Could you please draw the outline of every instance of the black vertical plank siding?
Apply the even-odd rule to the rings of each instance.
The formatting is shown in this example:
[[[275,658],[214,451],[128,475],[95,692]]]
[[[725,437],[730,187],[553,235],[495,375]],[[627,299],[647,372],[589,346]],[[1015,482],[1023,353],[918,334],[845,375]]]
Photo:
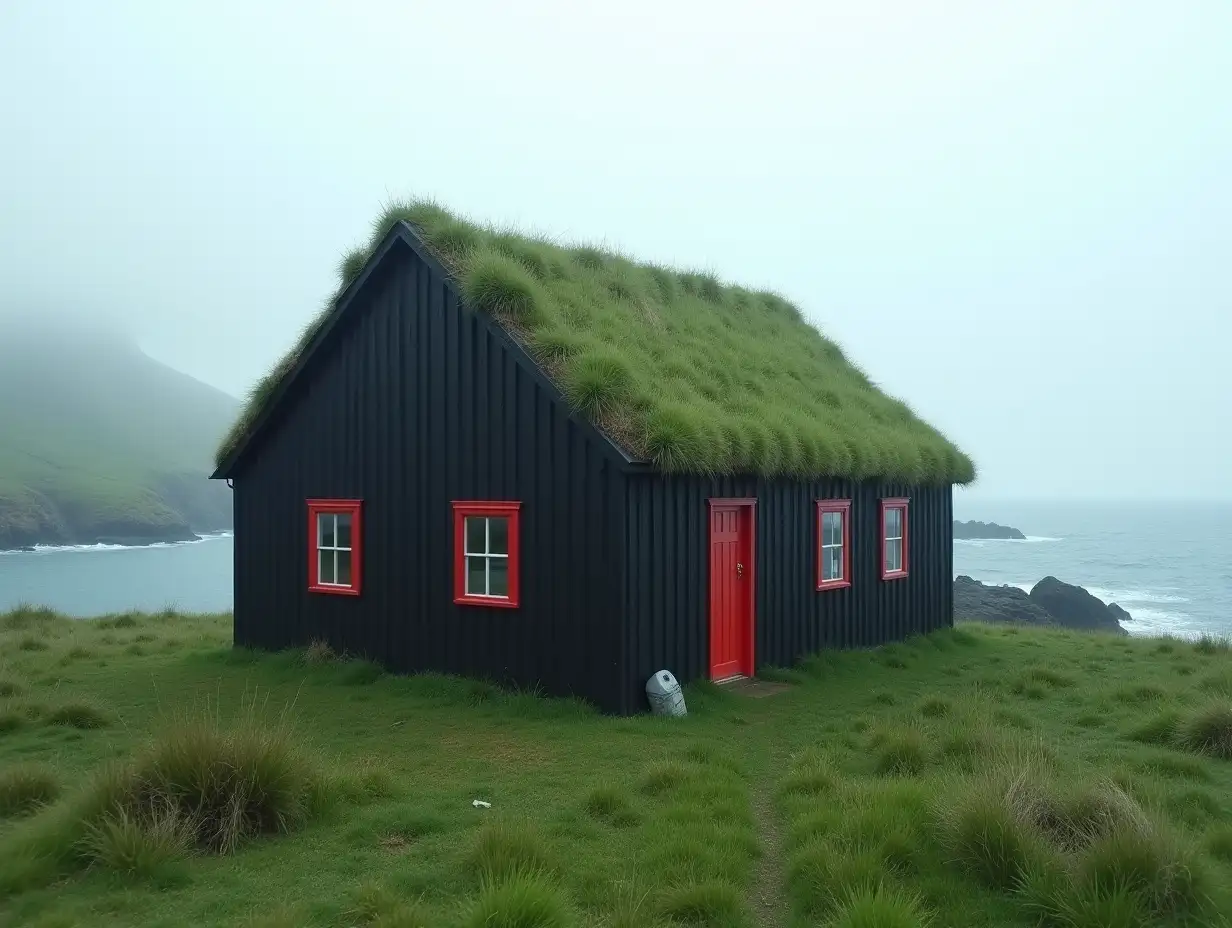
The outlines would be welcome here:
[[[235,643],[264,648],[299,646],[320,637],[338,649],[380,660],[393,670],[461,673],[588,699],[611,711],[621,708],[621,608],[625,590],[624,475],[613,451],[590,429],[573,419],[557,394],[492,320],[460,305],[450,283],[405,243],[396,243],[356,291],[322,349],[315,353],[235,466]],[[453,602],[454,500],[521,500],[520,608],[460,607]],[[363,499],[363,589],[359,597],[310,593],[307,589],[308,532],[306,498]]]
[[[946,627],[952,623],[952,495],[950,487],[915,487],[835,480],[809,481],[764,478],[669,476],[646,472],[630,475],[625,489],[627,506],[624,671],[622,711],[636,711],[645,705],[644,682],[655,671],[667,667],[683,681],[708,677],[708,498],[756,498],[756,576],[755,665],[790,665],[804,655],[823,649],[871,646]],[[851,588],[816,591],[817,532],[815,499],[851,498]],[[908,522],[909,570],[906,579],[880,580],[880,499],[901,496],[910,498]]]

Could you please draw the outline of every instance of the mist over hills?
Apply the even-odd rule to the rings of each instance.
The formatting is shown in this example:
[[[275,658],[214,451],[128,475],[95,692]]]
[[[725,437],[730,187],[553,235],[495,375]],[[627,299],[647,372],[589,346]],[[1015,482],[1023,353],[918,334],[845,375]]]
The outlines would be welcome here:
[[[36,544],[143,543],[189,539],[196,533],[230,527],[231,493],[224,483],[207,480],[214,448],[238,411],[238,400],[144,355],[133,339],[101,323],[70,318],[0,315],[0,549]]]

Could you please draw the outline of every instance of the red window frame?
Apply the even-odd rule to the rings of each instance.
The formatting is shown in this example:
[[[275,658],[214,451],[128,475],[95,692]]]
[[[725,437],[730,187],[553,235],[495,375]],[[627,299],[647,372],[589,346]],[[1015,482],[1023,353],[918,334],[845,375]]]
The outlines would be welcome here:
[[[882,580],[894,580],[907,578],[909,569],[909,498],[885,498],[880,501],[879,522],[879,550],[880,572]],[[887,570],[886,559],[886,513],[893,509],[901,509],[902,539],[901,569],[893,571]]]
[[[851,499],[816,499],[816,589],[820,591],[851,587]],[[840,513],[842,517],[842,577],[837,580],[825,580],[823,573],[823,519],[824,513]]]
[[[454,520],[454,604],[498,608],[518,608],[520,600],[520,501],[454,501],[452,505]],[[468,516],[505,518],[509,519],[508,534],[508,595],[504,597],[470,594],[466,592],[465,552],[465,520]]]
[[[337,595],[359,596],[362,588],[363,543],[362,522],[362,499],[308,499],[307,504],[308,516],[307,523],[308,589],[313,592]],[[351,546],[351,581],[350,585],[324,584],[320,582],[319,573],[317,520],[320,514],[346,514],[351,516],[352,523]]]

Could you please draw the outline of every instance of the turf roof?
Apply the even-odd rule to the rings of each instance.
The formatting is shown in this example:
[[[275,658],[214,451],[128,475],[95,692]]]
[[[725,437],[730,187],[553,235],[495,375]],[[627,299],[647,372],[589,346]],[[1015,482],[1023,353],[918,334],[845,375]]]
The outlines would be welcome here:
[[[634,457],[676,472],[879,478],[911,484],[969,483],[976,477],[973,462],[904,403],[883,393],[790,303],[777,294],[726,285],[712,275],[645,264],[588,245],[573,246],[465,221],[428,200],[393,203],[376,219],[368,242],[345,256],[339,267],[339,287],[293,348],[254,388],[246,407],[217,451],[219,465],[239,446],[279,383],[287,376],[348,285],[360,274],[371,254],[396,222],[405,220],[454,275],[461,296],[473,307],[494,316],[532,355],[572,405]]]

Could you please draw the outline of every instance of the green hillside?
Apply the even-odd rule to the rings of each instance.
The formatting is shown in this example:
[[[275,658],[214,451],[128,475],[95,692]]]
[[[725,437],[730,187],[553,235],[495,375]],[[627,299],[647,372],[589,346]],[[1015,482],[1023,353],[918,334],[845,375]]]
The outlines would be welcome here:
[[[184,539],[196,531],[214,530],[230,525],[230,492],[223,484],[207,481],[213,448],[235,415],[238,403],[225,394],[155,361],[124,339],[61,325],[55,328],[0,318],[0,549],[39,543],[91,543],[102,540],[133,542]]]

